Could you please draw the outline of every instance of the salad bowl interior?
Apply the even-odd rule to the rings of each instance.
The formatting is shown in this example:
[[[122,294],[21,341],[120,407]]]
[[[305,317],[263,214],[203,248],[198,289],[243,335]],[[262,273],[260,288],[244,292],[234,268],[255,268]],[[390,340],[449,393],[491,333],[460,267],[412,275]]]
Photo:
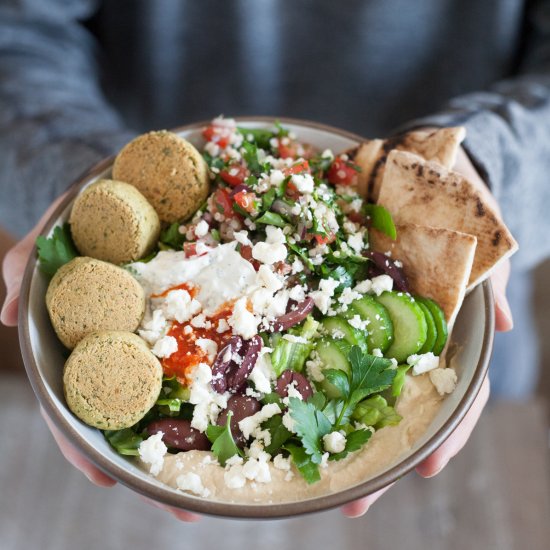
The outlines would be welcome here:
[[[35,250],[28,263],[22,286],[19,316],[20,340],[24,360],[29,379],[41,405],[64,434],[87,458],[108,475],[139,493],[172,506],[205,514],[229,517],[252,518],[268,518],[285,517],[329,509],[372,493],[402,477],[428,456],[448,437],[465,415],[479,391],[487,370],[491,352],[494,327],[493,299],[490,283],[484,282],[467,295],[457,318],[452,335],[453,365],[459,378],[455,391],[446,397],[426,432],[407,450],[392,460],[373,476],[344,490],[305,500],[275,504],[262,503],[234,504],[195,497],[164,485],[138,467],[135,461],[117,454],[99,431],[86,425],[73,415],[66,405],[63,393],[62,372],[68,353],[56,336],[50,322],[44,299],[48,283],[46,276],[38,270]],[[294,132],[302,142],[310,143],[320,150],[328,148],[335,152],[345,151],[357,145],[361,137],[333,128],[303,121],[279,119],[285,127]],[[83,188],[100,178],[110,177],[112,159],[106,159],[71,186],[64,199],[47,223],[41,234],[49,236],[55,226],[68,220],[74,198]],[[206,123],[199,123],[174,130],[200,149],[204,143],[201,132]],[[242,127],[256,128],[270,126],[275,120],[268,118],[255,117],[236,120]]]

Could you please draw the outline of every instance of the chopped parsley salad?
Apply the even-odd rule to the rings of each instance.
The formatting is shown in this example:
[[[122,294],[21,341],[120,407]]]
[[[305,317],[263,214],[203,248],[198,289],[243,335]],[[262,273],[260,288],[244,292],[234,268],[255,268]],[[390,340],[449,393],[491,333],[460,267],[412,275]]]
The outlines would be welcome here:
[[[309,484],[320,480],[321,469],[363,448],[376,431],[401,422],[395,407],[409,369],[415,376],[436,368],[448,337],[443,310],[431,299],[411,295],[401,262],[369,247],[370,227],[396,238],[396,229],[388,212],[382,206],[366,203],[355,190],[358,168],[346,154],[315,150],[279,124],[269,129],[240,128],[232,119],[217,118],[202,131],[206,141],[202,154],[211,172],[212,193],[190,220],[164,227],[154,254],[126,266],[147,291],[147,310],[138,332],[162,363],[164,374],[162,389],[154,407],[133,427],[103,432],[108,441],[121,455],[140,456],[155,476],[161,470],[164,454],[196,450],[209,451],[225,471],[226,485],[237,489],[249,481],[270,482],[268,463],[291,474],[291,463]],[[75,255],[68,232],[61,229],[50,240],[41,238],[38,245],[42,268],[52,271]]]

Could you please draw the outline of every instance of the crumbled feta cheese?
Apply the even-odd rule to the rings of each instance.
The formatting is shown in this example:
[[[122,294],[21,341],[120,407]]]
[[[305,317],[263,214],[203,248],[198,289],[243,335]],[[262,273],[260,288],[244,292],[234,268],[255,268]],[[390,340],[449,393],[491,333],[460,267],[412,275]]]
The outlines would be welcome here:
[[[216,356],[218,350],[218,346],[216,342],[210,339],[206,338],[198,338],[195,343],[208,357],[209,362],[213,362]]]
[[[270,356],[271,348],[263,346],[260,351],[253,369],[250,374],[249,379],[258,391],[266,394],[271,392],[271,381],[277,378],[273,369]]]
[[[407,358],[407,363],[413,367],[412,371],[414,375],[419,375],[432,370],[438,368],[439,364],[439,357],[434,355],[432,351],[424,354],[413,354]]]
[[[313,351],[310,356],[310,359],[306,361],[306,371],[309,378],[316,382],[320,382],[324,380],[325,377],[322,373],[322,368],[323,364],[317,352]]]
[[[296,433],[295,428],[295,423],[293,418],[291,417],[290,412],[289,413],[288,411],[283,414],[282,419],[282,423],[285,428],[289,431],[293,433]]]
[[[305,291],[307,287],[301,285],[297,285],[293,287],[292,287],[289,292],[289,298],[297,302],[302,302],[305,298]]]
[[[377,296],[381,295],[385,291],[391,291],[393,287],[393,279],[388,275],[383,274],[373,278],[372,281],[372,285],[371,289]]]
[[[338,287],[340,283],[334,279],[331,278],[327,279],[322,279],[319,284],[319,289],[310,293],[310,295],[313,299],[316,306],[321,312],[321,313],[326,314],[330,305],[331,298],[334,294],[334,290]]]
[[[233,233],[233,236],[236,241],[241,244],[246,246],[250,246],[253,244],[252,243],[248,237],[248,231],[244,230],[240,230],[242,231],[237,231]]]
[[[287,255],[286,240],[283,231],[278,227],[267,225],[266,228],[266,233],[267,237],[265,242],[259,242],[254,245],[252,249],[252,255],[254,259],[266,264],[273,264],[284,260]]]
[[[363,321],[359,315],[354,315],[354,316],[349,319],[348,318],[348,323],[353,327],[357,329],[362,331],[366,331],[367,329],[367,325],[371,322],[367,319]]]
[[[244,487],[246,483],[246,478],[243,472],[243,459],[239,455],[235,455],[226,461],[226,470],[224,473],[224,481],[227,487],[231,489],[236,489]]]
[[[179,475],[176,479],[176,485],[179,490],[186,491],[201,497],[206,498],[210,495],[210,491],[202,485],[202,481],[199,475],[193,472],[189,472]]]
[[[257,275],[258,281],[260,285],[264,287],[268,290],[273,293],[282,288],[284,284],[282,278],[271,270],[267,265],[261,265],[258,270]]]
[[[174,319],[180,323],[184,323],[201,310],[201,304],[196,300],[191,298],[190,294],[184,289],[177,289],[169,292],[165,298],[162,307],[165,317],[169,320]]]
[[[435,368],[428,373],[431,381],[438,393],[442,396],[453,392],[457,383],[457,375],[454,369],[450,368]]]
[[[295,274],[302,272],[304,270],[304,266],[302,262],[297,258],[293,261],[293,262],[291,266],[292,270],[292,273]]]
[[[288,333],[287,333],[282,336],[282,338],[292,343],[307,344],[309,343],[307,339],[303,337],[295,335]]]
[[[321,468],[327,468],[328,466],[329,452],[325,452],[322,456],[321,458],[321,462],[320,464]]]
[[[223,319],[219,319],[217,327],[216,332],[221,334],[229,330],[229,325],[227,322],[227,320],[222,318]]]
[[[326,149],[322,152],[321,157],[324,159],[332,160],[334,159],[334,155],[332,151],[330,149]]]
[[[209,227],[208,223],[204,220],[201,220],[197,225],[195,228],[195,234],[197,238],[199,238],[203,237],[208,233]]]
[[[150,473],[156,477],[162,469],[164,462],[164,457],[167,452],[167,448],[162,440],[163,432],[160,431],[149,437],[140,443],[138,450],[141,460],[145,463],[150,465]]]
[[[359,233],[355,233],[355,234],[350,235],[347,240],[347,244],[352,250],[358,254],[362,251],[364,244],[363,240],[363,236]]]
[[[239,427],[241,430],[245,439],[247,439],[252,435],[255,430],[259,428],[262,423],[277,414],[281,414],[281,409],[277,403],[270,403],[262,407],[262,409],[253,415],[245,418],[238,423]]]
[[[271,482],[271,476],[268,463],[264,458],[264,460],[253,458],[249,458],[244,464],[242,470],[243,475],[249,480],[254,481],[261,483],[267,483]],[[269,455],[265,454],[269,457]]]
[[[330,453],[339,453],[344,451],[346,443],[346,437],[341,432],[335,431],[330,433],[323,436],[323,444],[326,451]]]
[[[383,354],[380,348],[374,348],[371,353],[374,356],[379,357],[383,357]]]
[[[363,294],[370,292],[372,288],[372,281],[369,279],[365,279],[359,283],[354,287],[354,291]]]
[[[290,481],[294,477],[294,473],[291,469],[291,463],[290,458],[286,458],[279,454],[273,458],[273,464],[275,468],[286,472],[285,481]]]
[[[138,331],[139,335],[151,345],[153,345],[164,333],[166,326],[166,319],[162,310],[160,309],[153,310],[152,316],[142,323],[143,328]]]
[[[227,321],[233,329],[234,334],[240,335],[245,339],[249,339],[256,335],[259,321],[247,308],[247,301],[246,297],[241,298],[235,303],[232,314]]]
[[[177,339],[172,336],[164,336],[158,340],[154,345],[151,351],[155,355],[160,358],[168,357],[177,351],[178,347]]]
[[[206,318],[204,314],[200,314],[191,319],[191,325],[196,328],[206,328],[207,326],[206,322],[207,324]]]
[[[361,295],[350,288],[346,287],[342,292],[338,299],[338,302],[343,305],[350,305],[353,301],[362,297]]]
[[[306,173],[302,174],[296,174],[291,177],[292,182],[295,186],[298,191],[303,194],[311,194],[314,189],[314,182],[313,177],[309,174]]]

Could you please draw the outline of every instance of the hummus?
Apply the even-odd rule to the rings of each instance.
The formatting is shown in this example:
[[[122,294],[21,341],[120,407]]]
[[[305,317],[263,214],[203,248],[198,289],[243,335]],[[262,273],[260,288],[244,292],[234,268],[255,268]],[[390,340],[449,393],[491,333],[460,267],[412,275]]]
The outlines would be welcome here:
[[[258,503],[280,503],[304,500],[341,491],[363,482],[399,462],[401,458],[425,432],[435,417],[444,398],[439,395],[427,374],[417,376],[408,376],[402,393],[398,400],[396,410],[403,418],[398,425],[386,427],[376,431],[362,450],[352,453],[345,459],[338,461],[329,461],[326,467],[320,467],[321,480],[309,486],[295,468],[291,465],[292,477],[284,470],[276,468],[272,462],[268,463],[272,482],[264,483],[246,481],[244,487],[233,489],[227,486],[225,476],[227,470],[219,466],[212,454],[207,451],[192,451],[165,456],[163,468],[157,477],[158,480],[174,488],[178,488],[177,479],[183,474],[193,473],[199,476],[209,500],[243,504]],[[149,472],[147,465],[143,464],[143,468]]]

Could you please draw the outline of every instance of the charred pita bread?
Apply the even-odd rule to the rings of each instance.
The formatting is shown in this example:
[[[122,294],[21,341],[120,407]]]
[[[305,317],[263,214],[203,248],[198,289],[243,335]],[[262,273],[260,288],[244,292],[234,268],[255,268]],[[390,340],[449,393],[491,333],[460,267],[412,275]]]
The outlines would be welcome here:
[[[443,310],[450,330],[463,301],[473,262],[477,240],[474,236],[452,230],[409,224],[396,225],[397,237],[395,241],[379,231],[371,229],[369,233],[369,241],[372,249],[383,253],[390,252],[392,260],[400,260],[403,264],[403,269],[413,293],[435,300]]]
[[[393,151],[389,154],[378,202],[387,208],[393,216],[396,223],[411,223],[420,222],[429,226],[449,229],[476,236],[477,246],[473,265],[468,284],[468,290],[487,278],[495,266],[513,254],[517,249],[517,243],[486,198],[473,184],[458,173],[447,170],[437,163],[426,161],[417,155],[400,151]]]
[[[465,129],[461,127],[450,127],[439,129],[414,131],[384,140],[377,139],[367,141],[361,144],[352,155],[354,161],[361,169],[358,178],[358,190],[360,194],[373,202],[377,201],[388,155],[394,149],[415,153],[427,160],[436,161],[449,170],[455,165],[458,148],[465,136]]]

